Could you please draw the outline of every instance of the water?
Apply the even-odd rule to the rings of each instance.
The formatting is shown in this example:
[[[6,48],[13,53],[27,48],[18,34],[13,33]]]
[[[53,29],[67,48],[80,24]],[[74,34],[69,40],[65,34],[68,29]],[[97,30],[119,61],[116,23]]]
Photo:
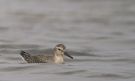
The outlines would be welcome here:
[[[0,67],[0,81],[44,81],[42,80],[51,81],[135,81],[135,20],[135,0],[0,0]],[[66,57],[66,64],[28,64],[24,62],[19,54],[20,50],[25,50],[32,53],[39,54],[43,54],[47,50],[54,47],[57,43],[64,43],[67,47],[67,51],[76,59],[72,60]]]

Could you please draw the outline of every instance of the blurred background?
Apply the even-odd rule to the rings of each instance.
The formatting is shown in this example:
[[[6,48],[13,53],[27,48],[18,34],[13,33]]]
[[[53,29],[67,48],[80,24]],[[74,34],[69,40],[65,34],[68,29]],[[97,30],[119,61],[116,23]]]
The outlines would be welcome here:
[[[17,80],[22,81],[26,80],[33,81],[38,81],[48,80],[55,81],[76,81],[74,80],[83,81],[81,80],[88,81],[131,81],[135,81],[135,19],[135,0],[0,0],[0,67],[0,81],[13,81]],[[68,52],[76,59],[72,60],[66,58],[66,63],[61,65],[49,64],[21,64],[24,62],[19,54],[21,50],[26,50],[29,52],[41,53],[43,54],[47,49],[52,48],[58,43],[62,43],[66,45]]]

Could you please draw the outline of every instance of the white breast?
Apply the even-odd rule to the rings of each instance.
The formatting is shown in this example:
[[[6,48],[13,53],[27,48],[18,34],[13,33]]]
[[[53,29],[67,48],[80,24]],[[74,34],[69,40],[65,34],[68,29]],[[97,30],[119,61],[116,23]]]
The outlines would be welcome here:
[[[59,64],[64,62],[64,61],[63,57],[55,56],[54,61],[55,63]]]

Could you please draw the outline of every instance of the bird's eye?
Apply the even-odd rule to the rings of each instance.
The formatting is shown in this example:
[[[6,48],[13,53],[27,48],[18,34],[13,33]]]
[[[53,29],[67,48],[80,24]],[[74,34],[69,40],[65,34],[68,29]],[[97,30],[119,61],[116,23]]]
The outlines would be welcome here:
[[[61,51],[61,49],[57,49],[60,51]]]

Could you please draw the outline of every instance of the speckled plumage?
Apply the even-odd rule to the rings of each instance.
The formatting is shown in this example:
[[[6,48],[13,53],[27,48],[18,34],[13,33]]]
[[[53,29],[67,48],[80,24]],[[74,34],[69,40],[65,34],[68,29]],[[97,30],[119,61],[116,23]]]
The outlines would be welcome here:
[[[20,54],[24,59],[27,63],[45,63],[52,62],[58,64],[64,63],[64,55],[65,55],[71,58],[72,59],[74,58],[68,54],[66,53],[68,52],[65,52],[66,47],[62,44],[57,44],[59,45],[56,45],[53,51],[53,52],[52,56],[48,56],[42,55],[31,56],[29,53],[22,51],[21,50]]]

